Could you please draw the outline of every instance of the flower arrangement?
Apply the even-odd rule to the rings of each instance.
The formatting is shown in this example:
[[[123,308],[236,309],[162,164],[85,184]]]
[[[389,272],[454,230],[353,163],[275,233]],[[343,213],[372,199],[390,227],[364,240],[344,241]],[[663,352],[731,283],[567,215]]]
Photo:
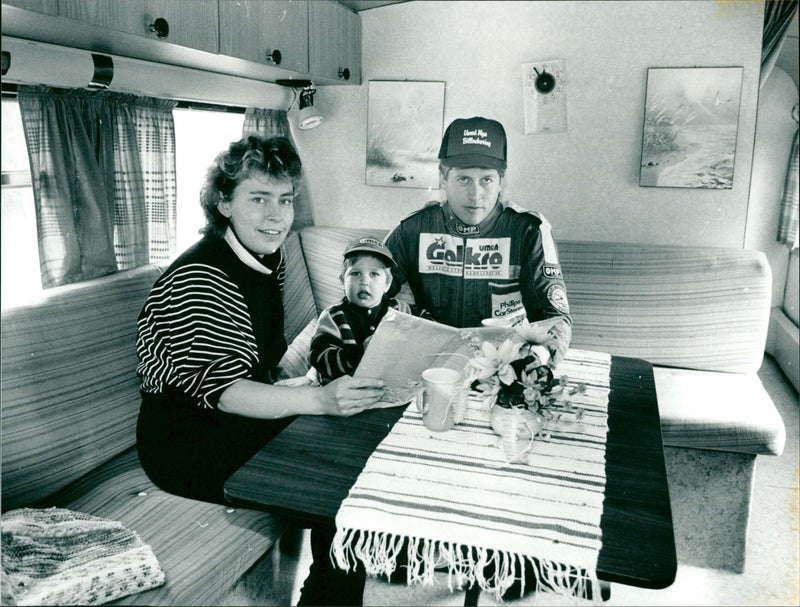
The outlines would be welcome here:
[[[545,346],[553,339],[550,329],[557,319],[533,323],[524,320],[516,327],[513,335],[498,345],[474,336],[470,338],[469,345],[472,355],[467,364],[465,377],[470,389],[480,393],[489,406],[492,427],[501,437],[501,446],[510,462],[518,460],[531,449],[534,437],[540,433],[545,440],[551,438],[545,427],[547,422],[560,423],[566,414],[574,414],[574,421],[580,421],[584,411],[574,406],[569,397],[586,389],[584,384],[568,387],[568,376],[554,377],[549,349]]]

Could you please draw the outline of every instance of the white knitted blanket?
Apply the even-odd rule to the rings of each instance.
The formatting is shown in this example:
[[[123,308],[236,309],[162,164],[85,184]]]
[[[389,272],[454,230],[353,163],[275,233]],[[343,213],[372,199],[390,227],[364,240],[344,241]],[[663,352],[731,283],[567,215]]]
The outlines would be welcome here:
[[[143,542],[138,534],[117,522],[74,511],[59,508],[37,509],[22,508],[3,513],[0,522],[2,530],[2,603],[8,605],[98,605],[164,584],[165,576],[151,548]]]
[[[587,597],[600,598],[596,574],[597,558],[602,544],[600,527],[605,487],[605,459],[610,355],[572,349],[556,370],[556,376],[569,375],[569,384],[586,383],[586,392],[572,396],[573,403],[585,411],[580,421],[563,421],[545,426],[549,438],[537,438],[526,461],[507,463],[505,454],[497,445],[499,437],[491,430],[487,405],[472,397],[463,420],[450,432],[436,433],[426,429],[413,403],[373,453],[338,511],[332,554],[340,567],[349,569],[361,561],[370,575],[391,574],[399,551],[408,540],[408,583],[434,583],[434,567],[447,567],[449,585],[473,582],[499,597],[518,578],[525,587],[523,563],[531,563],[539,589]]]

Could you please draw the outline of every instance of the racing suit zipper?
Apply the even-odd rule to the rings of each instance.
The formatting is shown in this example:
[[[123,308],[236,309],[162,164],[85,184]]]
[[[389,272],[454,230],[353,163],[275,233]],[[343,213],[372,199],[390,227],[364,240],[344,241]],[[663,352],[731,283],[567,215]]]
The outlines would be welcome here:
[[[464,320],[467,308],[468,300],[467,294],[468,290],[468,283],[466,279],[466,262],[467,238],[462,237],[462,273],[461,280],[462,290],[461,297],[462,299],[460,309],[458,326],[463,327],[465,323]]]

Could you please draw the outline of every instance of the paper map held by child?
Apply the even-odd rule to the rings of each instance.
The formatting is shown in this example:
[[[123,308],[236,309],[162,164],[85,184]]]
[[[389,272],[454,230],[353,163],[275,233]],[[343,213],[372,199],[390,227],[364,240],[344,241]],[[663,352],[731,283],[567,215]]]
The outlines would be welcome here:
[[[386,385],[384,398],[372,408],[382,408],[404,405],[414,398],[421,385],[421,373],[429,367],[447,367],[462,372],[470,355],[468,334],[484,340],[493,339],[501,341],[514,333],[512,328],[486,327],[459,329],[392,310],[381,322],[369,342],[360,364],[354,373],[354,377],[368,377],[382,379]]]

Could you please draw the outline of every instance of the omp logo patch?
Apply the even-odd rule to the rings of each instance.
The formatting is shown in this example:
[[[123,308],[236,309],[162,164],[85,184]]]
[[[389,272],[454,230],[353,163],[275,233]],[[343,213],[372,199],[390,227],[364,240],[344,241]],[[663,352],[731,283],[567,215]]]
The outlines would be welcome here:
[[[547,298],[551,305],[561,312],[567,314],[569,313],[569,308],[565,290],[561,285],[555,284],[549,287],[547,291]]]
[[[510,238],[476,238],[465,241],[453,235],[421,233],[419,237],[419,257],[418,262],[419,272],[423,274],[435,274],[458,275],[468,279],[509,278]]]
[[[473,225],[456,224],[455,228],[458,233],[466,235],[476,234],[480,232],[479,226]]]
[[[547,264],[543,264],[543,274],[548,278],[554,278],[561,279],[563,278],[560,266],[553,265]]]

